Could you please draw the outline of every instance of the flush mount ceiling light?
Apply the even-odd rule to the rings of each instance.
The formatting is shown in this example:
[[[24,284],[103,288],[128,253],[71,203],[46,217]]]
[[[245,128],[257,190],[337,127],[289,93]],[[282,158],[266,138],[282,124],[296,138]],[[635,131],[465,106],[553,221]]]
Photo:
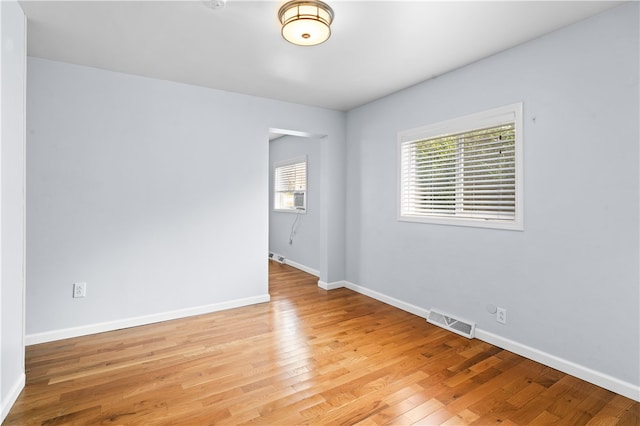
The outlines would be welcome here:
[[[291,43],[298,45],[307,46],[316,45],[324,42],[331,36],[331,31],[330,26],[333,20],[334,14],[333,10],[328,5],[321,1],[313,0],[296,0],[288,2],[281,7],[278,13],[279,19],[282,25],[282,36]]]

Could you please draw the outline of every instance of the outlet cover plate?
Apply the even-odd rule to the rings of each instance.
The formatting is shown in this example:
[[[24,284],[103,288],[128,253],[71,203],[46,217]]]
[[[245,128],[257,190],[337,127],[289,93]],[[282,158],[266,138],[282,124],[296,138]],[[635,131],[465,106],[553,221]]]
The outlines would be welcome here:
[[[78,282],[80,283],[74,283],[73,286],[73,297],[76,298],[81,298],[86,297],[86,283],[82,282]]]
[[[498,307],[496,313],[496,321],[503,324],[506,324],[507,317],[506,310],[507,309],[503,308]]]

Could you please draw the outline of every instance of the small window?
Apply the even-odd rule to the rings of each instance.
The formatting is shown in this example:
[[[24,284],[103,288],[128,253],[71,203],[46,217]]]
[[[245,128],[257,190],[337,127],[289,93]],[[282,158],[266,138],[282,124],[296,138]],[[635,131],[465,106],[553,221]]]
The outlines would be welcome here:
[[[400,167],[399,220],[444,224],[523,230],[522,211],[522,104],[520,103],[416,129],[400,132],[398,136]]]
[[[301,158],[275,164],[274,189],[274,209],[281,211],[302,212],[306,212],[307,180],[307,163],[306,158]]]

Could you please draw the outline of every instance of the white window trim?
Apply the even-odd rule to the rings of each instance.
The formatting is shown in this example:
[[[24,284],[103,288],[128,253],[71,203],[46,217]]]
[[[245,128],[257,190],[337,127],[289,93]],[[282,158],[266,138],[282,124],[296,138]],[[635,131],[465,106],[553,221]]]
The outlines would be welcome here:
[[[513,230],[520,231],[524,230],[524,187],[523,178],[524,174],[523,157],[523,105],[521,102],[437,123],[399,132],[397,147],[397,186],[398,190],[397,199],[397,220],[399,221],[486,228]],[[402,143],[474,130],[499,124],[507,121],[513,121],[515,126],[515,217],[513,221],[502,221],[487,219],[476,219],[449,217],[421,216],[402,216]]]
[[[302,156],[273,163],[273,169],[271,173],[273,178],[273,192],[271,195],[271,199],[273,203],[273,211],[283,213],[302,214],[306,214],[308,209],[308,184],[309,166],[307,156]],[[299,163],[303,162],[306,164],[306,174],[305,179],[306,183],[305,196],[305,209],[282,209],[276,208],[275,201],[276,187],[275,174],[277,168]]]

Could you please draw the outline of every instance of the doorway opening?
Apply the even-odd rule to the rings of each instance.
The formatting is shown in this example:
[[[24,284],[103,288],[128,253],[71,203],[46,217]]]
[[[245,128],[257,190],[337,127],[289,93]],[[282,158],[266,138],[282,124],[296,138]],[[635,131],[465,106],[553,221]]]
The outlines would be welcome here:
[[[321,252],[321,187],[321,139],[325,136],[304,132],[270,128],[269,137],[269,258],[273,261],[289,265],[320,278]],[[296,208],[296,201],[301,207]]]

